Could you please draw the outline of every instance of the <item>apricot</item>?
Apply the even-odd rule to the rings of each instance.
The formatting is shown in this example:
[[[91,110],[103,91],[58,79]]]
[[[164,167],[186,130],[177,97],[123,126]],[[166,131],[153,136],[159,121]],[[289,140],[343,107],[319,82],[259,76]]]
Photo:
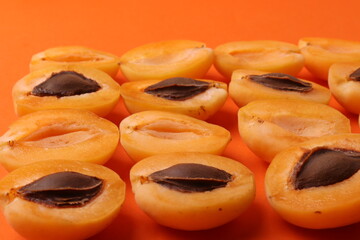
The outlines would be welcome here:
[[[296,45],[284,42],[276,41],[260,40],[258,41],[243,41],[231,42],[220,45],[214,49],[215,58],[214,65],[219,72],[228,79],[230,79],[233,72],[238,69],[247,69],[264,71],[269,72],[278,72],[295,75],[301,70],[304,64],[304,59],[300,52],[299,48]]]
[[[169,40],[165,41],[155,42],[143,45],[130,50],[121,56],[120,61],[120,68],[127,80],[131,81],[144,80],[163,79],[175,77],[202,78],[210,68],[213,62],[213,49],[206,47],[205,43],[188,40]]]
[[[309,38],[301,38],[299,41],[299,47],[305,59],[305,67],[315,76],[320,79],[327,81],[328,79],[328,72],[331,65],[335,63],[356,62],[360,62],[360,41],[351,41],[339,39],[323,38],[307,37]]]
[[[223,105],[227,98],[227,86],[225,83],[216,81],[199,79],[181,78],[169,78],[171,79],[159,80],[149,80],[128,82],[121,85],[121,95],[124,101],[126,107],[130,113],[134,113],[147,110],[160,110],[184,114],[203,120],[207,119],[218,111]]]
[[[66,160],[53,160],[50,165],[48,161],[37,162],[18,168],[0,180],[0,206],[6,219],[16,232],[28,239],[78,240],[87,238],[101,231],[109,225],[118,214],[125,198],[125,184],[117,174],[110,169],[100,165],[85,162]]]
[[[255,70],[250,70],[240,69],[234,71],[229,86],[229,94],[233,101],[240,107],[245,105],[252,101],[266,99],[293,99],[311,101],[326,104],[330,101],[331,93],[328,89],[318,84],[302,79],[296,78],[291,75],[280,73],[271,73]]]
[[[130,178],[136,202],[141,209],[159,224],[176,229],[187,230],[202,230],[216,227],[226,223],[236,218],[251,205],[255,196],[255,186],[253,173],[246,167],[240,163],[234,160],[220,156],[202,153],[171,153],[152,156],[147,158],[135,164],[130,171]]]
[[[70,65],[66,66],[45,68],[37,71],[32,72],[21,79],[14,85],[12,92],[15,109],[16,113],[20,116],[36,111],[51,109],[61,109],[72,108],[88,110],[93,112],[100,116],[106,116],[117,104],[120,97],[120,85],[104,72],[96,69]]]
[[[119,137],[118,127],[111,122],[98,116],[93,113],[82,110],[68,109],[62,110],[50,110],[38,111],[24,116],[15,121],[4,135],[0,137],[0,163],[9,171],[33,162],[45,160],[59,159],[84,161],[101,164],[105,163],[112,155],[118,145]]]
[[[340,133],[348,133],[351,131],[350,120],[340,112],[333,108],[327,105],[308,101],[285,99],[273,99],[269,100],[260,100],[252,102],[238,110],[238,122],[239,132],[243,140],[252,152],[265,161],[271,162],[275,155],[284,149],[298,144],[305,141],[322,136],[328,135],[332,135]]]
[[[347,110],[353,113],[358,114],[360,113],[360,96],[358,96],[360,91],[360,62],[358,63],[340,63],[334,64],[330,67],[329,72],[329,76],[328,81],[330,90],[334,96],[337,101]]]
[[[185,152],[201,152],[215,154],[221,154],[231,139],[230,132],[223,127],[181,114],[162,111],[145,111],[133,114],[123,120],[120,124],[120,141],[125,150],[133,160],[138,161],[146,157],[162,153]]]
[[[311,140],[285,150],[276,155],[266,172],[265,181],[266,194],[270,204],[277,213],[288,222],[301,227],[314,229],[333,228],[352,224],[360,221],[360,215],[356,213],[360,211],[360,138],[359,134],[338,134],[340,135],[326,136]]]
[[[114,78],[116,76],[119,69],[119,57],[109,53],[103,52],[85,47],[81,46],[59,46],[61,47],[50,48],[48,49],[33,55],[31,59],[30,66],[30,71],[34,71],[53,66],[58,67],[63,67],[69,65],[73,65],[94,68],[101,70],[105,72]]]

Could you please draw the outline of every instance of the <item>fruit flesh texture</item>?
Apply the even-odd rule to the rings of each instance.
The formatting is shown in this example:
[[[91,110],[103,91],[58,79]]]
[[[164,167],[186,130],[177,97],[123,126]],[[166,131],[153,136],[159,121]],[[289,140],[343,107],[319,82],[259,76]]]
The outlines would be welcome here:
[[[225,83],[208,80],[200,79],[198,80],[203,81],[210,82],[210,87],[204,92],[191,98],[181,101],[174,101],[158,97],[145,93],[144,94],[144,89],[161,81],[162,80],[148,80],[125,83],[121,85],[121,95],[124,100],[125,106],[130,113],[134,113],[147,110],[157,110],[166,111],[184,114],[193,117],[203,120],[207,119],[214,114],[222,107],[226,100],[227,96],[227,86]]]
[[[76,161],[57,160],[53,160],[51,165],[48,161],[34,163],[18,169],[9,174],[0,181],[0,205],[6,219],[13,228],[20,234],[28,239],[68,239],[75,240],[87,238],[99,232],[109,225],[119,212],[125,197],[125,184],[116,173],[109,169],[100,165]],[[96,176],[104,180],[104,185],[99,195],[94,199],[83,207],[67,208],[51,208],[19,198],[9,199],[8,194],[11,188],[22,186],[27,184],[43,176],[53,173],[63,171],[73,171],[92,176]]]
[[[295,225],[306,228],[317,229],[332,228],[339,227],[355,223],[360,221],[358,214],[353,214],[360,210],[360,194],[359,190],[360,176],[360,170],[350,178],[338,183],[326,186],[308,188],[300,190],[296,190],[292,180],[295,166],[301,158],[303,154],[314,149],[323,147],[337,149],[346,149],[354,151],[360,151],[360,140],[358,135],[349,133],[351,134],[341,134],[330,136],[326,136],[311,140],[285,150],[277,154],[269,166],[265,178],[265,187],[268,200],[271,205],[277,213],[287,221]]]
[[[255,195],[255,188],[253,176],[250,170],[238,162],[228,158],[209,154],[197,153],[176,153],[172,154],[163,154],[147,158],[134,165],[130,172],[130,177],[136,201],[140,208],[144,211],[157,222],[162,225],[177,229],[188,230],[199,230],[212,228],[226,223],[237,217],[253,202]],[[209,191],[197,193],[184,193],[166,188],[154,182],[143,183],[145,177],[158,170],[172,166],[178,163],[198,163],[224,170],[233,175],[233,180],[224,187]]]
[[[80,46],[62,46],[48,49],[33,55],[31,59],[30,66],[30,71],[34,71],[50,67],[61,67],[69,65],[74,65],[86,67],[95,68],[105,72],[113,78],[115,78],[119,69],[119,57],[112,54],[107,53],[84,47]]]
[[[350,124],[350,120],[338,111],[326,105],[312,102],[296,100],[288,100],[276,99],[274,100],[260,100],[252,102],[245,106],[239,109],[238,116],[238,120],[239,132],[242,138],[249,148],[259,157],[267,162],[271,162],[273,158],[277,153],[286,148],[314,138],[326,135],[331,135],[339,133],[348,133],[351,131]]]
[[[0,139],[0,149],[1,163],[9,172],[24,165],[36,161],[58,159],[79,160],[102,164],[106,162],[112,155],[118,145],[119,135],[117,126],[108,120],[99,117],[93,113],[81,110],[69,109],[65,110],[52,110],[40,111],[26,115],[20,118],[11,125],[9,129]]]
[[[144,80],[163,79],[174,77],[202,78],[209,69],[213,62],[213,50],[206,47],[205,43],[187,40],[171,40],[165,41],[151,43],[137,47],[127,52],[121,56],[120,63],[120,68],[127,80],[132,81]]]
[[[32,72],[21,79],[14,85],[12,92],[14,105],[17,115],[22,116],[35,111],[51,109],[61,109],[74,108],[87,110],[95,113],[100,116],[105,116],[111,112],[118,102],[120,95],[120,85],[104,72],[94,69],[76,66],[64,66],[60,67],[51,67]],[[58,73],[64,71],[73,71],[97,82],[101,87],[98,91],[77,95],[63,97],[59,98],[55,96],[36,96],[31,93],[34,87],[42,83],[54,73]]]
[[[185,115],[167,112],[157,111],[144,111],[132,115],[124,119],[120,124],[120,140],[122,145],[130,157],[135,161],[139,161],[143,158],[162,153],[181,152],[204,152],[214,154],[221,154],[231,139],[230,132],[224,128]]]
[[[316,77],[327,82],[328,78],[328,74],[330,66],[335,63],[360,62],[360,42],[343,40],[339,39],[323,38],[313,38],[304,38],[300,39],[298,44],[301,51],[305,58],[305,65],[308,70]]]
[[[268,41],[265,40],[261,41],[247,41],[231,42],[220,45],[214,49],[215,57],[214,65],[219,72],[228,79],[230,79],[234,70],[241,69],[247,69],[264,71],[269,72],[278,72],[295,75],[301,70],[304,64],[304,60],[297,46],[289,43],[276,41]]]

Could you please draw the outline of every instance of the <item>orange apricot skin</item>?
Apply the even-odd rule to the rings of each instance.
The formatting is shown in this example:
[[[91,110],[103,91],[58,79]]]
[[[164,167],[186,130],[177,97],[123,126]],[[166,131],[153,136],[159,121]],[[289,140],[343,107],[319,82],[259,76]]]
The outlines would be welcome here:
[[[339,39],[325,38],[308,37],[300,39],[298,45],[305,59],[305,67],[316,77],[327,82],[328,78],[328,72],[331,65],[335,63],[360,62],[360,42],[356,41],[351,41]]]
[[[112,78],[116,77],[117,73],[119,69],[119,63],[120,59],[118,56],[81,46],[59,46],[61,47],[50,48],[46,50],[33,55],[30,62],[30,71],[34,71],[49,67],[62,67],[72,65],[94,68],[98,69],[105,72],[111,76]]]
[[[359,94],[360,90],[360,82],[356,81],[349,80],[349,75],[359,68],[360,68],[360,62],[358,63],[340,63],[334,64],[330,67],[329,72],[329,77],[328,82],[330,90],[334,96],[337,101],[347,110],[353,113],[358,114],[360,113],[360,98]]]
[[[0,206],[6,219],[13,228],[16,231],[27,239],[49,239],[60,240],[64,239],[75,240],[85,239],[101,231],[105,228],[117,217],[125,198],[125,184],[117,174],[110,169],[100,165],[83,162],[67,160],[53,160],[51,164],[47,161],[33,163],[18,169],[12,172],[0,180]],[[95,176],[104,180],[104,185],[102,190],[99,195],[85,206],[72,208],[64,208],[48,207],[16,197],[12,199],[8,196],[11,188],[21,187],[33,181],[49,174],[63,171],[74,171],[91,176]]]
[[[10,125],[9,129],[4,135],[0,137],[0,162],[9,172],[22,166],[33,162],[49,160],[51,165],[51,160],[55,158],[60,159],[85,161],[100,164],[104,164],[113,154],[118,144],[119,138],[119,133],[118,128],[115,124],[88,111],[72,109],[66,109],[62,110],[51,110],[39,111],[23,116]]]
[[[203,77],[211,67],[214,57],[212,48],[207,48],[204,43],[190,40],[169,40],[165,41],[155,42],[143,45],[130,50],[121,56],[120,61],[120,69],[127,80],[132,81],[144,80],[163,79],[175,77],[204,78]]]
[[[19,117],[35,111],[51,109],[64,109],[73,108],[91,111],[100,116],[105,116],[109,114],[117,104],[120,97],[120,85],[116,82],[107,74],[99,70],[93,68],[89,68],[67,65],[69,66],[54,67],[46,68],[32,72],[16,82],[13,88],[12,93],[15,111]],[[41,97],[30,94],[33,88],[44,81],[51,76],[51,74],[60,72],[63,71],[73,71],[81,74],[97,82],[102,87],[97,92],[58,98],[54,96],[45,96]]]
[[[149,110],[155,110],[166,111],[184,114],[198,119],[205,120],[215,114],[224,104],[228,96],[226,83],[209,80],[199,79],[197,80],[209,82],[211,87],[204,92],[189,99],[181,101],[174,101],[155,96],[144,92],[145,88],[163,80],[149,80],[128,82],[121,85],[121,95],[124,101],[126,107],[129,112],[132,113]]]
[[[249,69],[270,72],[277,72],[286,73],[292,75],[296,75],[302,68],[304,64],[304,60],[297,46],[293,44],[278,41],[261,40],[257,41],[243,41],[231,42],[220,45],[214,49],[215,58],[214,65],[219,72],[229,80],[231,77],[234,70],[241,69]]]
[[[287,149],[277,154],[268,167],[265,177],[265,188],[268,201],[274,210],[285,220],[295,225],[306,228],[315,229],[335,228],[355,223],[360,221],[360,217],[358,213],[360,209],[360,170],[350,178],[338,183],[331,185],[319,187],[314,187],[306,189],[296,190],[292,181],[292,174],[294,174],[294,168],[297,163],[305,152],[321,147],[353,150],[360,152],[360,138],[358,134],[353,134],[349,133],[322,137],[308,141]]]
[[[233,101],[240,107],[244,106],[250,102],[258,100],[267,99],[290,99],[310,101],[326,104],[328,104],[330,100],[331,96],[329,89],[318,84],[302,79],[302,81],[311,83],[313,88],[310,92],[305,92],[283,91],[270,88],[257,83],[253,82],[246,77],[249,75],[260,75],[268,73],[268,72],[253,70],[240,69],[234,71],[231,80],[229,84],[229,94]]]
[[[271,162],[275,155],[281,151],[289,147],[314,138],[326,135],[332,135],[340,133],[350,133],[351,129],[350,120],[337,110],[327,105],[313,102],[297,100],[269,99],[271,100],[262,100],[254,101],[239,109],[238,114],[238,126],[239,132],[243,140],[249,148],[259,157],[267,162]]]
[[[131,115],[120,122],[120,138],[121,144],[129,156],[135,161],[139,161],[144,158],[162,153],[185,152],[201,152],[220,155],[224,150],[231,139],[231,135],[229,131],[220,126],[203,121],[186,115],[175,113],[160,111],[143,111]]]
[[[202,153],[173,153],[171,154],[163,154],[149,157],[139,162],[133,166],[130,172],[130,178],[136,202],[141,209],[159,224],[172,228],[191,231],[209,229],[222,225],[236,218],[251,205],[255,197],[255,185],[253,173],[242,164],[234,160],[220,156]],[[144,182],[144,178],[154,172],[174,165],[179,163],[198,163],[224,170],[233,175],[233,180],[224,187],[210,191],[197,193],[183,193],[166,188],[156,183],[150,182]]]

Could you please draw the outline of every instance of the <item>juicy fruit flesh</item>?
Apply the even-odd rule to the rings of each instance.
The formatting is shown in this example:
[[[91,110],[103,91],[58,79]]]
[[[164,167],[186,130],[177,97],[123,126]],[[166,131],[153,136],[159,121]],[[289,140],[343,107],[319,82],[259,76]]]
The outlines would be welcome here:
[[[44,59],[42,60],[46,60],[60,62],[73,62],[90,61],[99,61],[104,60],[104,58],[99,56],[89,54],[79,53],[78,54],[72,53],[74,54],[64,55],[60,55],[48,56]]]
[[[276,59],[284,57],[288,57],[297,52],[288,50],[281,50],[277,49],[273,48],[275,49],[260,49],[256,50],[252,49],[244,51],[236,51],[230,52],[230,55],[237,58],[241,59],[242,61],[249,62],[264,61],[273,62],[275,58]]]

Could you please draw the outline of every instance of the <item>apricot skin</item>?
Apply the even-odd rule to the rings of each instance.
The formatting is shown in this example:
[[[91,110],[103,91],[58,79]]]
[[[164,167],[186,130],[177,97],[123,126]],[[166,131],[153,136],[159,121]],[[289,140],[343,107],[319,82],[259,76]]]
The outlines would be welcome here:
[[[135,161],[139,161],[143,158],[162,153],[185,152],[202,152],[214,154],[221,154],[231,139],[230,132],[224,128],[217,125],[211,124],[204,121],[181,114],[161,111],[143,111],[132,115],[124,119],[120,124],[120,140],[122,145],[130,157]]]
[[[72,65],[94,68],[98,69],[105,72],[114,78],[116,76],[119,69],[119,57],[115,56],[115,55],[99,51],[81,46],[59,46],[61,47],[50,48],[46,50],[33,55],[31,59],[30,66],[30,71],[34,71],[49,67],[62,67]]]
[[[340,135],[326,136],[308,141],[287,149],[277,154],[269,166],[265,178],[265,189],[269,203],[278,214],[287,221],[295,225],[306,228],[317,229],[332,228],[339,227],[359,222],[360,218],[359,214],[357,214],[360,210],[360,170],[350,178],[336,184],[299,190],[294,190],[294,185],[291,180],[295,165],[304,153],[317,148],[322,147],[360,151],[360,139],[358,134],[338,134]]]
[[[224,224],[238,217],[242,212],[246,210],[253,201],[255,196],[255,188],[254,177],[250,170],[238,162],[224,157],[209,154],[199,153],[175,153],[171,154],[163,154],[147,158],[139,162],[133,166],[130,172],[130,178],[136,201],[140,208],[158,223],[162,225],[177,229],[186,230],[200,230],[213,228]],[[184,193],[172,190],[153,182],[144,183],[142,179],[154,172],[174,165],[180,163],[197,163],[218,168],[227,172],[233,175],[233,181],[228,183],[227,186],[210,191],[195,193]]]
[[[245,41],[231,42],[220,45],[214,49],[215,58],[214,65],[219,72],[229,80],[231,77],[234,70],[241,69],[249,69],[270,72],[278,72],[295,75],[301,70],[304,64],[304,60],[297,46],[289,43],[276,41],[258,40],[260,41]]]
[[[74,66],[64,66],[60,67],[51,67],[32,72],[16,82],[13,88],[12,93],[15,111],[19,117],[35,111],[51,109],[59,109],[76,108],[91,111],[100,116],[105,116],[111,112],[118,102],[120,95],[120,85],[116,82],[107,74],[97,69]],[[33,88],[44,81],[51,76],[51,74],[60,72],[63,71],[73,71],[83,75],[95,81],[100,85],[101,89],[95,92],[58,98],[55,96],[43,96],[41,97],[30,94]]]
[[[118,126],[107,120],[99,117],[93,113],[81,110],[69,109],[64,110],[54,110],[38,111],[24,116],[20,118],[12,124],[4,135],[0,137],[0,162],[9,172],[24,165],[32,162],[45,160],[60,159],[75,160],[91,162],[99,164],[104,164],[112,155],[118,145],[119,137]]]
[[[231,81],[229,85],[229,94],[233,101],[240,107],[244,106],[250,102],[257,100],[268,99],[290,99],[310,101],[317,102],[325,104],[329,103],[331,95],[330,90],[318,84],[308,81],[301,79],[302,81],[309,82],[312,84],[313,89],[309,92],[303,93],[305,92],[284,91],[273,89],[251,81],[246,78],[249,75],[260,75],[268,73],[268,72],[259,71],[255,70],[234,70]]]
[[[48,161],[34,163],[18,169],[9,174],[0,180],[0,206],[6,219],[13,228],[20,234],[28,239],[48,239],[61,240],[65,239],[74,240],[78,240],[87,238],[101,231],[109,225],[118,214],[125,197],[125,184],[116,173],[109,169],[100,165],[77,161],[53,160],[51,165]],[[72,208],[51,208],[19,198],[9,199],[8,194],[11,188],[20,187],[49,174],[62,171],[73,171],[92,176],[96,176],[104,180],[104,185],[100,194],[85,206]]]
[[[326,105],[307,101],[293,100],[274,99],[270,100],[262,100],[254,101],[239,109],[238,114],[238,122],[239,132],[243,140],[250,149],[259,157],[265,161],[270,162],[276,154],[286,148],[314,138],[326,135],[331,135],[341,133],[348,133],[351,131],[350,120],[341,113],[333,108]]]
[[[216,113],[223,105],[227,98],[227,86],[225,83],[209,80],[199,79],[197,80],[209,82],[212,86],[204,92],[189,99],[181,101],[174,101],[148,94],[144,92],[145,88],[163,80],[148,80],[131,82],[125,83],[121,85],[121,95],[124,100],[125,106],[130,113],[134,113],[147,110],[155,110],[166,111],[184,114],[193,117],[203,120],[205,120]]]
[[[360,62],[360,42],[339,39],[323,38],[308,37],[300,39],[298,45],[305,59],[305,67],[316,77],[322,80],[328,81],[328,72],[331,65],[335,63]]]
[[[120,68],[127,80],[132,81],[144,80],[163,79],[174,77],[202,78],[209,69],[213,62],[213,50],[206,47],[204,43],[190,40],[169,40],[167,41],[156,42],[143,45],[130,50],[121,56],[120,61]]]

